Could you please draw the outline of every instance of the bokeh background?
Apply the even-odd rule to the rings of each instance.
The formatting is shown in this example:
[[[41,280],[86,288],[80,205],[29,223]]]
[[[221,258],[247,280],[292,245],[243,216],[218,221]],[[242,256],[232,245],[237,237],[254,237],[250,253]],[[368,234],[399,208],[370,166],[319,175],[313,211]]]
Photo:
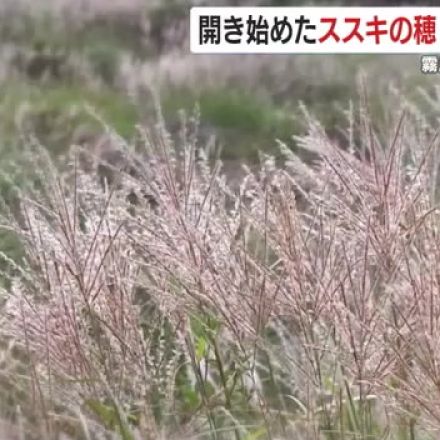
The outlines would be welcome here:
[[[191,113],[200,111],[201,117],[200,135],[203,142],[213,140],[221,147],[226,169],[233,175],[243,161],[254,163],[260,150],[277,155],[277,139],[295,148],[292,136],[302,131],[302,104],[318,117],[331,135],[337,137],[340,123],[348,106],[358,98],[359,75],[364,75],[373,112],[380,124],[389,93],[401,93],[411,100],[422,100],[433,94],[440,75],[423,75],[420,71],[420,56],[347,55],[271,56],[214,56],[192,55],[189,50],[189,7],[193,5],[305,5],[398,5],[406,3],[392,1],[335,1],[319,2],[220,0],[191,1],[187,0],[39,0],[0,0],[0,130],[1,172],[9,177],[19,161],[24,137],[32,136],[48,148],[55,157],[61,156],[72,143],[93,144],[107,125],[129,141],[136,135],[136,124],[151,124],[157,121],[157,97],[161,105],[161,112],[170,131],[178,130],[181,110]],[[413,6],[430,2],[406,2]],[[6,190],[9,183],[3,182],[1,187]]]

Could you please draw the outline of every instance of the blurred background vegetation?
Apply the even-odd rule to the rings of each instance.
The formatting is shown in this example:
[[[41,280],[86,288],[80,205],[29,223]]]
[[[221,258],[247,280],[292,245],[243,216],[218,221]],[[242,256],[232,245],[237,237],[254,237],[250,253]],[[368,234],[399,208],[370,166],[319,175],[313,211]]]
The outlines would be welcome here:
[[[10,149],[18,140],[17,134],[33,133],[55,153],[62,152],[74,138],[75,131],[81,124],[100,130],[100,125],[83,109],[86,103],[123,137],[133,137],[135,124],[147,122],[155,114],[149,89],[157,90],[162,101],[164,116],[170,127],[174,127],[179,109],[192,110],[195,104],[199,104],[203,122],[202,132],[208,135],[216,134],[227,159],[253,159],[258,149],[273,151],[276,137],[287,142],[300,128],[298,103],[303,102],[320,118],[329,130],[336,130],[338,123],[338,108],[346,107],[349,99],[356,95],[356,74],[363,69],[372,79],[371,95],[382,95],[391,81],[405,92],[412,92],[423,83],[436,82],[436,78],[424,76],[419,71],[419,56],[239,56],[203,56],[189,54],[188,30],[190,0],[163,0],[156,2],[141,0],[110,2],[102,0],[83,0],[76,2],[49,0],[38,2],[4,0],[0,10],[0,44],[1,70],[0,74],[2,143]],[[266,4],[303,4],[285,0],[275,0]],[[217,1],[212,4],[245,4],[245,1]],[[314,2],[325,4],[342,2]]]

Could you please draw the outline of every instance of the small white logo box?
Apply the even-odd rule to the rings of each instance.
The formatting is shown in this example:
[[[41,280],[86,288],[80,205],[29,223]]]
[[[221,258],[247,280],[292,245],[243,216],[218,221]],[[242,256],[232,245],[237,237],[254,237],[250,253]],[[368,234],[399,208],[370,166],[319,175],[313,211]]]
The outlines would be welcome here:
[[[400,54],[411,53],[415,54],[440,52],[440,7],[192,7],[190,15],[190,24],[191,52],[196,53],[223,54],[265,54],[274,53],[295,54],[330,53],[334,54],[353,53]]]

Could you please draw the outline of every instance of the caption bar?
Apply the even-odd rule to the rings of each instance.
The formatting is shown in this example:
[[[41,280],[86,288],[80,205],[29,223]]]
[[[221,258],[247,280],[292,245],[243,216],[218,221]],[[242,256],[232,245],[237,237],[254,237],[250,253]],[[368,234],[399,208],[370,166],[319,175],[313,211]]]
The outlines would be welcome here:
[[[438,30],[440,18],[440,7],[278,7],[192,7],[191,12],[191,52],[196,53],[227,54],[264,53],[389,53],[422,53],[439,51],[439,41]]]

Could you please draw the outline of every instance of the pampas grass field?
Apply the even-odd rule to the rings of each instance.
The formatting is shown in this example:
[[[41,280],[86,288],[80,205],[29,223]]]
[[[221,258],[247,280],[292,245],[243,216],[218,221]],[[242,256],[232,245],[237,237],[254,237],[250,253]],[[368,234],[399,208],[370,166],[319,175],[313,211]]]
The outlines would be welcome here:
[[[192,2],[169,0],[165,2],[82,0],[81,5],[63,0],[47,0],[41,3],[24,0],[0,2],[0,283],[0,440],[435,440],[440,437],[440,277],[439,146],[440,90],[435,77],[419,73],[419,60],[411,57],[327,56],[234,57],[192,56],[187,47],[187,12]]]
[[[198,115],[183,120],[179,136],[174,140],[162,122],[148,130],[139,128],[140,142],[134,147],[108,132],[126,159],[123,165],[103,163],[98,156],[88,158],[93,167],[82,167],[87,152],[72,146],[63,167],[56,167],[43,147],[30,141],[25,156],[36,172],[31,186],[16,189],[14,210],[5,205],[1,226],[18,238],[24,253],[17,263],[4,254],[2,315],[1,401],[8,438],[241,439],[436,439],[440,425],[438,351],[440,309],[439,301],[438,131],[414,108],[398,96],[386,132],[376,132],[366,98],[348,112],[345,141],[338,145],[329,139],[320,123],[303,108],[306,132],[296,140],[312,159],[306,163],[282,143],[278,146],[284,159],[281,166],[270,155],[262,155],[258,171],[244,170],[238,191],[230,189],[220,161],[197,141]],[[104,165],[113,178],[103,178],[95,168]]]

